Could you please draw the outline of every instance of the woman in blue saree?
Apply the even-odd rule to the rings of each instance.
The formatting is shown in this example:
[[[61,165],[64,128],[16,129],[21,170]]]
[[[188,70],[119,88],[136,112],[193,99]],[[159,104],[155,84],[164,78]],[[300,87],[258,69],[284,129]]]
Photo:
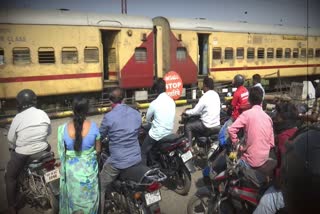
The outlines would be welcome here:
[[[61,214],[83,213],[84,214],[97,214],[99,206],[98,168],[97,158],[96,154],[101,151],[100,137],[99,130],[96,123],[86,120],[86,116],[89,107],[87,98],[75,98],[73,102],[73,120],[63,125],[59,126],[58,131],[58,151],[61,161],[60,176],[60,200],[59,205]]]

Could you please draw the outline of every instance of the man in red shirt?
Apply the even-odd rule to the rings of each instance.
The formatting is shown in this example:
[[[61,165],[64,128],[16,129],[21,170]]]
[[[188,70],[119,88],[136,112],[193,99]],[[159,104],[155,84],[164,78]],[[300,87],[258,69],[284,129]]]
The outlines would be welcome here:
[[[232,105],[233,110],[232,111],[232,118],[234,122],[237,118],[243,111],[248,109],[250,105],[249,106],[248,100],[248,96],[249,94],[247,89],[243,86],[244,84],[244,80],[245,80],[243,76],[239,74],[238,74],[234,77],[233,82],[233,84],[237,89],[234,93],[231,105]]]

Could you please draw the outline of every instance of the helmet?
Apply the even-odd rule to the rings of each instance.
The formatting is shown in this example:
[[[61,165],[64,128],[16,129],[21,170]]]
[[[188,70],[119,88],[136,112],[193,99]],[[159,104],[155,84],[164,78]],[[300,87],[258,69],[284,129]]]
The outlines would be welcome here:
[[[283,192],[285,203],[289,213],[301,213],[301,211],[308,213],[316,208],[320,208],[318,200],[320,195],[320,146],[319,142],[320,134],[320,127],[319,126],[307,127],[302,133],[298,130],[298,135],[291,144],[287,146],[287,151],[283,157],[281,179],[281,188]],[[298,199],[299,203],[296,203]]]
[[[37,101],[37,97],[35,93],[32,90],[28,89],[22,89],[18,94],[16,98],[17,102],[17,107],[19,112],[36,105]]]
[[[244,84],[244,80],[245,80],[243,75],[237,74],[238,75],[234,76],[233,82],[236,88],[237,87],[238,87]]]

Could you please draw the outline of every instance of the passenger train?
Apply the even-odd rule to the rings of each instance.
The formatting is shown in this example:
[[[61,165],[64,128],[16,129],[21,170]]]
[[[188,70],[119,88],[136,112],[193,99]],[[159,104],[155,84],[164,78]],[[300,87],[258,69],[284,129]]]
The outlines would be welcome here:
[[[93,96],[99,96],[110,88],[117,86],[126,89],[127,95],[138,99],[146,99],[155,79],[164,76],[167,71],[175,71],[179,73],[186,89],[196,86],[203,77],[209,75],[217,82],[231,81],[234,75],[239,73],[250,79],[253,74],[258,73],[265,79],[271,88],[277,86],[277,80],[280,76],[284,82],[308,77],[312,79],[319,78],[320,72],[320,29],[295,28],[276,25],[263,25],[244,23],[228,23],[211,21],[203,19],[174,19],[162,17],[153,18],[124,15],[114,15],[87,13],[61,10],[42,11],[21,9],[22,10],[0,10],[0,99],[2,104],[6,101],[14,98],[21,89],[29,88],[35,91],[39,96],[52,99],[59,97],[71,97],[75,94],[87,93]]]

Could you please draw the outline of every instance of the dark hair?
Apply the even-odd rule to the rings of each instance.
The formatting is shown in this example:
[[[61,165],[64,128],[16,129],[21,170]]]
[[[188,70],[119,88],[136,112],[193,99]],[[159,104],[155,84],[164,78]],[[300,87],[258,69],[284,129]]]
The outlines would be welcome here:
[[[115,104],[121,103],[124,98],[123,94],[123,90],[121,88],[117,87],[113,89],[110,95],[110,99],[113,103],[117,103]]]
[[[203,81],[203,86],[209,88],[211,90],[215,89],[214,88],[214,84],[213,79],[209,78],[210,77],[205,77]]]
[[[263,97],[263,92],[261,88],[259,87],[252,87],[249,91],[249,98],[248,98],[250,103],[252,106],[255,105],[260,105],[262,103]]]
[[[279,115],[282,120],[287,120],[285,121],[294,120],[298,119],[298,110],[296,106],[292,103],[284,102],[280,102],[282,103],[278,103],[275,108],[277,113],[277,115]]]
[[[86,118],[89,108],[89,104],[87,99],[82,97],[75,97],[73,101],[73,114],[74,112],[73,120],[75,131],[75,135],[74,150],[78,152],[79,151],[81,151],[82,143],[82,136],[83,124]]]
[[[155,83],[153,86],[153,90],[157,93],[160,94],[166,91],[166,84],[164,80],[162,79],[164,78],[159,78]]]
[[[261,76],[259,74],[255,74],[252,76],[253,82],[260,83],[261,81]]]

